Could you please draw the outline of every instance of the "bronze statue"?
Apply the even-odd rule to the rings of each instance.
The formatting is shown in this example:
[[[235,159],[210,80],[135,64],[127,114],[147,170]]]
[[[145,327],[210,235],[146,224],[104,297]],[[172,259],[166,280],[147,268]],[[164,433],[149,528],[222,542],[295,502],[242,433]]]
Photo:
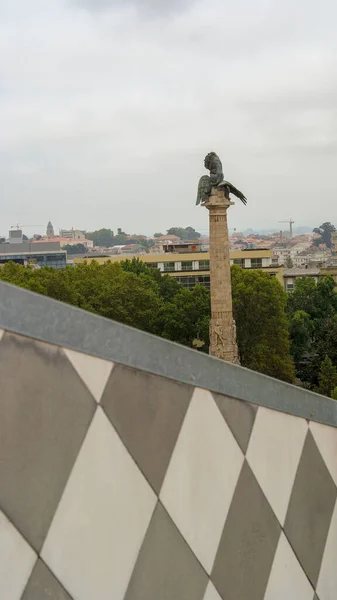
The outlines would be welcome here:
[[[224,187],[225,197],[229,200],[229,194],[232,193],[242,201],[245,206],[247,203],[247,199],[238,189],[229,182],[224,180],[222,168],[222,164],[216,153],[212,152],[205,157],[204,164],[206,168],[210,171],[210,176],[206,175],[202,176],[199,181],[196,205],[206,203],[210,195],[212,187]]]

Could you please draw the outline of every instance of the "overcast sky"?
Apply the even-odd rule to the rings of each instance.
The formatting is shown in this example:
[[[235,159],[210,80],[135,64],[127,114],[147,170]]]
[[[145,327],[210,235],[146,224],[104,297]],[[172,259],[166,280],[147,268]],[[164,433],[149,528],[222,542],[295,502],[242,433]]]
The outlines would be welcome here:
[[[293,217],[297,225],[317,225],[327,220],[337,223],[337,3],[333,0],[117,0],[0,0],[0,235],[16,222],[33,226],[24,232],[43,231],[50,219],[55,228],[72,226],[89,230],[106,227],[150,234],[175,225],[194,226],[206,233],[208,210],[194,205],[198,178],[205,173],[202,160],[207,152],[216,151],[222,159],[225,177],[243,191],[249,200],[246,208],[238,202],[230,211],[230,228],[280,227],[277,221]]]

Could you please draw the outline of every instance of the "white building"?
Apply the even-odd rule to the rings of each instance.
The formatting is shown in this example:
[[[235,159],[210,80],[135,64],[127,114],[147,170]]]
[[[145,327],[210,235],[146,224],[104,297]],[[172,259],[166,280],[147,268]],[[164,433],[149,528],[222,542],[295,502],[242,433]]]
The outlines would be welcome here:
[[[291,249],[290,247],[282,246],[275,246],[272,251],[273,254],[273,258],[278,260],[278,263],[281,265],[286,264],[287,260],[291,257],[290,251],[291,253]]]
[[[71,230],[60,230],[59,234],[61,238],[65,238],[73,240],[81,240],[85,239],[85,232],[75,229],[72,228]]]

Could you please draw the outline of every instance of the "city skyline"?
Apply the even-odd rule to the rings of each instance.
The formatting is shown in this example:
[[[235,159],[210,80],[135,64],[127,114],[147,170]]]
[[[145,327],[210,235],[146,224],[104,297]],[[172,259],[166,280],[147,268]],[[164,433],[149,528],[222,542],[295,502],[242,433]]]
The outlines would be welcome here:
[[[176,224],[174,225],[170,224],[162,229],[158,228],[153,231],[133,231],[126,227],[121,228],[128,235],[143,235],[149,238],[153,237],[155,233],[161,233],[165,236],[168,229],[175,226],[183,228],[189,226],[193,227],[202,236],[208,236],[209,229],[196,226],[192,224],[186,225]],[[0,223],[0,237],[7,237],[10,230],[20,228],[28,238],[36,234],[46,236],[47,225],[43,225],[36,227],[28,225],[21,226],[19,222],[6,228]],[[281,231],[286,235],[289,230],[286,224],[280,224],[280,227],[255,228],[249,227],[241,229],[237,227],[229,227],[229,231],[231,235],[237,232],[261,235],[276,234]],[[91,229],[87,227],[72,227],[54,226],[54,220],[50,219],[54,228],[56,237],[64,228],[69,230],[74,229],[87,233],[105,228],[110,229],[117,235],[117,227],[102,225],[97,227],[97,229]],[[294,235],[301,235],[313,232],[314,226],[300,224],[296,227],[295,223],[293,230]]]

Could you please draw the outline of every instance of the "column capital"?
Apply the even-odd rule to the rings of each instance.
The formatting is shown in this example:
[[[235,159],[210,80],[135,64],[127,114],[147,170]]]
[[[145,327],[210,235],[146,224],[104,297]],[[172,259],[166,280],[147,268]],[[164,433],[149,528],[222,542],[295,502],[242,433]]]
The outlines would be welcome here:
[[[226,209],[235,204],[235,203],[228,199],[225,194],[225,190],[223,186],[219,186],[217,187],[213,187],[210,195],[206,202],[203,205],[208,209],[219,207]]]

